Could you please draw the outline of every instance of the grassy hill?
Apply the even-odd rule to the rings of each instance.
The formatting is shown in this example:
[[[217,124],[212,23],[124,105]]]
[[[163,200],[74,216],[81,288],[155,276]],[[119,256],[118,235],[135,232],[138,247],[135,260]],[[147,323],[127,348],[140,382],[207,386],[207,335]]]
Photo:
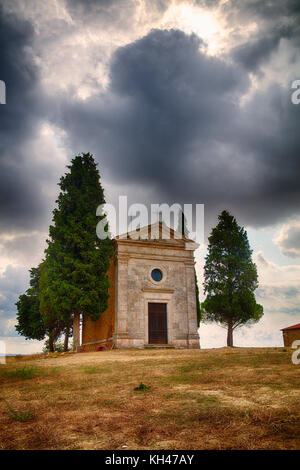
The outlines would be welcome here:
[[[281,348],[225,348],[210,350],[138,350],[72,354],[30,358],[8,358],[8,363],[0,366],[0,448],[5,449],[300,449],[300,367],[291,363],[291,351]]]

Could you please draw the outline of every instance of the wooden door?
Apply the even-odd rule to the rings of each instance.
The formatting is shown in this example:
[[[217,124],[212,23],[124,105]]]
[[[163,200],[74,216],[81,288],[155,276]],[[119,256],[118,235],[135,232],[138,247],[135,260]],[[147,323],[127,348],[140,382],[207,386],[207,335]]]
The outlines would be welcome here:
[[[148,322],[149,340],[149,344],[167,344],[168,341],[167,336],[167,308],[166,310],[167,305],[164,303],[148,303]]]

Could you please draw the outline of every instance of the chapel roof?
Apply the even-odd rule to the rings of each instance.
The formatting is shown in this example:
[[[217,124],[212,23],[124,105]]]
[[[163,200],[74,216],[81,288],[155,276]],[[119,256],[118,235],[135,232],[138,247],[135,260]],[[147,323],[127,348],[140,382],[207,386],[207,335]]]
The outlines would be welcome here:
[[[281,329],[281,331],[282,331],[294,329],[300,329],[300,323],[294,325]]]

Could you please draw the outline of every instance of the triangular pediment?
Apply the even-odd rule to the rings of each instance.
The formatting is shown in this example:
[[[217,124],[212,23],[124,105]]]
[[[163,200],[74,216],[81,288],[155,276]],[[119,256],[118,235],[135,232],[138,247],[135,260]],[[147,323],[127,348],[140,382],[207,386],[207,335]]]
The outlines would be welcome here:
[[[179,232],[169,227],[163,222],[159,221],[126,233],[116,236],[116,240],[141,241],[146,242],[157,243],[161,243],[179,246],[181,246],[189,250],[193,250],[197,249],[199,245],[192,240],[182,236]]]

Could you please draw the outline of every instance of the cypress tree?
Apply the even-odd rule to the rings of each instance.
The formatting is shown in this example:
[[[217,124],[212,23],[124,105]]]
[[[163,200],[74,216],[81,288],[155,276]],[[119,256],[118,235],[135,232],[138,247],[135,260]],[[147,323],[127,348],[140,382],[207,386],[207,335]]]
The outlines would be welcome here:
[[[81,314],[94,320],[98,319],[103,311],[108,307],[108,290],[109,284],[107,273],[113,251],[111,239],[100,240],[96,234],[96,226],[98,221],[96,217],[96,210],[99,205],[105,203],[104,194],[100,181],[99,171],[92,155],[88,153],[76,156],[68,167],[68,172],[60,179],[59,186],[61,190],[57,200],[57,207],[53,212],[53,225],[50,226],[46,252],[46,277],[43,287],[44,306],[46,311],[53,311],[57,317],[67,325],[73,321],[73,325],[77,325],[77,331],[73,332],[75,349],[78,344],[78,331],[79,319]],[[106,216],[102,215],[100,219]]]
[[[214,321],[227,328],[227,346],[233,346],[233,332],[236,328],[259,321],[263,314],[263,307],[256,303],[254,292],[258,285],[258,279],[256,266],[252,261],[251,256],[252,252],[245,229],[239,226],[235,218],[227,211],[223,211],[218,217],[219,223],[212,231],[209,239],[208,253],[204,270],[204,291],[207,295],[203,305],[202,315],[206,321]]]
[[[197,318],[197,322],[198,326],[199,326],[201,319],[201,306],[199,296],[199,292],[198,281],[196,271],[194,267],[195,284],[196,294],[196,304]]]

